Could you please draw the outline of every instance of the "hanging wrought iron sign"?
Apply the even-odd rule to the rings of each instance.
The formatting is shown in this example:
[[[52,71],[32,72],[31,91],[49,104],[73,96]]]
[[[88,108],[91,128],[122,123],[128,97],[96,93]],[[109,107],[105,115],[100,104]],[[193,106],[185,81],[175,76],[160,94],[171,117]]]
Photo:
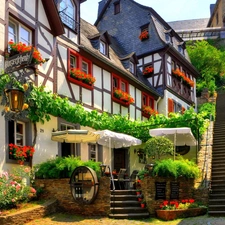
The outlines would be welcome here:
[[[98,179],[95,171],[92,169],[88,167],[84,166],[80,166],[75,169],[72,174],[70,180],[71,193],[75,201],[81,204],[88,204],[92,203],[95,199],[97,195],[99,186]]]
[[[5,65],[5,73],[11,73],[18,70],[23,69],[21,68],[25,65],[29,65],[31,63],[32,59],[33,50],[32,50],[30,51],[29,51],[18,54],[11,56],[8,58],[6,58]]]

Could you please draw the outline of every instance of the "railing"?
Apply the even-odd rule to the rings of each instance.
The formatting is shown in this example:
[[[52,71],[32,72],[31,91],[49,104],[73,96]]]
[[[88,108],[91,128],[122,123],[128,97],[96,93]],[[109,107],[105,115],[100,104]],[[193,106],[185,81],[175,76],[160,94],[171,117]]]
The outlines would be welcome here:
[[[73,30],[74,30],[78,31],[79,25],[79,23],[77,22],[72,18],[62,11],[60,11],[59,14],[63,23],[69,27]]]

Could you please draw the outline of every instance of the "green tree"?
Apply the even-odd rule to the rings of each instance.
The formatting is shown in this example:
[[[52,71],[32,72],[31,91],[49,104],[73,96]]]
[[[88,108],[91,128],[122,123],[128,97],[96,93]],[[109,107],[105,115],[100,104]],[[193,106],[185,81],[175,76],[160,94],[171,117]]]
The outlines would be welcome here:
[[[204,40],[200,41],[194,41],[196,42],[191,41],[187,42],[187,49],[191,62],[198,71],[199,71],[200,75],[197,79],[197,94],[199,95],[202,91],[204,88],[208,88],[211,94],[219,87],[224,86],[225,82],[224,73],[225,75],[225,51],[220,50],[215,47],[211,45],[207,42],[207,41]]]
[[[149,139],[146,143],[144,150],[147,155],[147,156],[151,157],[153,156],[157,158],[155,159],[159,159],[164,155],[173,154],[174,148],[174,146],[172,142],[168,139],[162,136],[157,136]]]

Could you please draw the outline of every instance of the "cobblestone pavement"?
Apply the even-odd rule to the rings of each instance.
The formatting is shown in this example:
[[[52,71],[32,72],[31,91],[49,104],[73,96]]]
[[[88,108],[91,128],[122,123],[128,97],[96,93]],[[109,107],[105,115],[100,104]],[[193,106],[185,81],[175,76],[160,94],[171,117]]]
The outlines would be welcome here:
[[[143,220],[133,220],[123,219],[97,218],[90,218],[77,216],[73,215],[63,214],[55,214],[50,216],[32,221],[28,223],[25,224],[28,225],[83,225],[81,224],[88,225],[152,225],[206,225],[225,225],[225,217],[208,217],[207,215],[203,216],[189,218],[183,219],[179,219],[172,221],[161,221],[155,218],[151,218]]]

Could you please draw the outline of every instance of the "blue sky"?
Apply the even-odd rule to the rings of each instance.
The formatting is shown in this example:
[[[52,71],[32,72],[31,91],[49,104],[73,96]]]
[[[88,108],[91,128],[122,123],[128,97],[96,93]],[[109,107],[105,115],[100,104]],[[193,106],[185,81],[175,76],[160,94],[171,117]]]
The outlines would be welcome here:
[[[184,20],[204,18],[209,18],[210,16],[210,4],[215,4],[217,0],[136,0],[137,3],[147,6],[152,7],[165,21],[169,22],[173,21]],[[95,22],[97,17],[98,3],[101,0],[86,0],[86,2],[82,3],[81,6],[81,17],[92,24]]]

